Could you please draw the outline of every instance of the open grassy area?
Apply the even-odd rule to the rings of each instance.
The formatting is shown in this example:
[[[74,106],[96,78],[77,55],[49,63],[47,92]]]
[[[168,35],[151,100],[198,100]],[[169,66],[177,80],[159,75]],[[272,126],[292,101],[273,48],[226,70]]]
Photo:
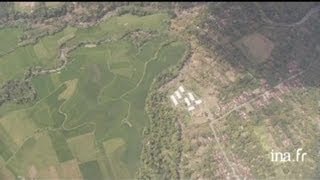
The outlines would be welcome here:
[[[17,40],[19,33],[21,30],[14,28],[7,30],[0,30],[0,34],[0,38],[4,40],[3,43],[0,43],[0,50],[2,49],[6,52],[13,48],[16,48],[16,50],[8,54],[0,56],[0,84],[4,83],[7,79],[8,80],[16,78],[21,78],[27,69],[28,68],[34,66],[51,67],[56,66],[59,53],[59,49],[61,44],[73,37],[77,29],[71,27],[67,27],[62,31],[53,35],[44,37],[45,38],[40,39],[38,43],[24,46],[17,47]],[[4,36],[6,31],[10,31],[6,37],[2,38],[1,36]],[[1,31],[5,31],[2,34]]]
[[[98,180],[103,179],[103,178],[100,167],[99,166],[97,162],[98,161],[91,161],[89,162],[85,162],[87,163],[80,164],[80,168],[82,175],[84,179],[93,179]]]
[[[62,31],[50,36],[43,37],[36,44],[18,48],[13,52],[0,58],[0,84],[12,78],[22,78],[27,67],[39,65],[46,68],[52,68],[56,66],[59,54],[60,45],[64,43],[69,47],[84,42],[110,40],[89,48],[81,45],[69,54],[70,58],[66,67],[60,73],[41,75],[32,79],[32,83],[37,91],[37,100],[29,106],[22,109],[19,105],[9,107],[5,110],[0,111],[0,122],[4,130],[0,134],[1,139],[5,145],[0,152],[4,160],[8,160],[7,165],[16,174],[27,174],[31,172],[52,178],[59,174],[63,177],[68,177],[61,169],[63,164],[72,161],[72,166],[77,163],[83,177],[88,179],[133,178],[139,166],[139,160],[142,144],[142,130],[148,123],[148,119],[145,113],[145,101],[150,87],[153,80],[159,73],[180,61],[186,50],[185,45],[167,33],[169,15],[161,13],[139,17],[127,14],[117,17],[113,17],[108,20],[90,28],[82,29],[67,27]],[[154,30],[154,37],[137,47],[130,39],[120,37],[137,30],[147,31]],[[48,174],[50,167],[53,172]],[[12,128],[22,129],[17,131]]]
[[[84,135],[83,135],[71,138],[68,141],[69,146],[76,159],[80,162],[85,162],[89,161],[94,160],[97,158],[97,151],[95,143],[95,138],[93,134],[86,134]]]
[[[49,135],[51,139],[55,152],[56,150],[57,157],[60,163],[61,162],[65,162],[74,158],[72,153],[69,147],[65,138],[61,132],[57,131],[49,131]]]
[[[129,173],[127,168],[121,157],[122,157],[126,149],[124,148],[126,147],[125,144],[126,142],[121,138],[114,138],[103,143],[103,144],[107,158],[105,160],[109,165],[111,173],[112,171],[113,178],[118,179],[122,179],[129,178],[130,173]]]
[[[15,173],[16,174],[28,174],[28,170],[33,166],[39,171],[41,169],[58,163],[57,157],[51,142],[50,137],[46,134],[42,134],[40,137],[36,138],[31,138],[26,141],[20,149],[15,155],[9,162],[8,165]]]
[[[23,111],[15,111],[0,119],[1,126],[2,126],[4,131],[12,138],[13,142],[19,146],[21,146],[24,142],[27,137],[32,136],[36,129],[36,125],[29,118],[26,112],[27,111],[21,110]]]
[[[0,55],[1,55],[17,47],[19,39],[19,36],[23,35],[22,34],[22,30],[17,28],[3,28],[5,29],[0,29],[0,37],[1,41],[0,46]]]

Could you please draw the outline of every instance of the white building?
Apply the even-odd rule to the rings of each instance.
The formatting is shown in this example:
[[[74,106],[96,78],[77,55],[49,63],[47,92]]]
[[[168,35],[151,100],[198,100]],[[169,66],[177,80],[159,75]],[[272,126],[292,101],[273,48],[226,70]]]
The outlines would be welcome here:
[[[178,99],[181,99],[182,97],[179,91],[175,91],[175,95],[176,95]]]
[[[186,91],[184,89],[183,86],[180,86],[179,89],[180,92],[183,93]]]
[[[170,97],[175,106],[179,103],[178,102],[174,96],[175,95],[171,95]]]
[[[189,98],[191,101],[195,101],[195,99],[192,93],[190,91],[188,94]]]
[[[189,99],[188,98],[184,98],[185,101],[187,105],[188,106],[192,105],[191,104]]]
[[[188,111],[191,111],[195,109],[195,107],[193,106],[189,107],[188,106]]]
[[[198,99],[200,100],[196,100],[195,103],[198,105],[202,103],[202,100]]]

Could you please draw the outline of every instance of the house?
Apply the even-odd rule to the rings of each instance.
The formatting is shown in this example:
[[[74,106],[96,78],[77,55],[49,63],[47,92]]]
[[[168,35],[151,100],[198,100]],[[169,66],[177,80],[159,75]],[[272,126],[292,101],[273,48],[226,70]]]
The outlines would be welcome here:
[[[175,95],[171,95],[170,97],[175,106],[179,103],[178,102],[174,96]]]
[[[185,101],[188,107],[192,104],[191,103],[189,99],[188,98],[184,98]]]
[[[202,103],[202,100],[198,99],[200,100],[196,100],[195,103],[198,105]]]
[[[191,111],[195,109],[195,107],[193,106],[189,107],[188,106],[188,111]]]
[[[183,98],[182,97],[179,91],[175,91],[175,94],[178,98],[179,99]]]
[[[181,93],[184,93],[185,91],[183,87],[184,86],[181,86],[178,88]]]
[[[190,91],[188,94],[189,98],[191,101],[195,101],[195,99],[192,93]]]

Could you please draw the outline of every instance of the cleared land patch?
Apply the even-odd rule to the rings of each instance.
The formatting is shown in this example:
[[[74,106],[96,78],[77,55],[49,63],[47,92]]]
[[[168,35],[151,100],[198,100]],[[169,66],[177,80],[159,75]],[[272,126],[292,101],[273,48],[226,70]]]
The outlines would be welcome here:
[[[238,47],[249,60],[253,60],[259,63],[266,61],[269,57],[274,47],[274,45],[269,39],[262,35],[258,33],[255,33],[244,37],[237,42],[236,43],[236,44]]]
[[[82,177],[78,164],[79,163],[75,160],[71,160],[60,164],[60,168],[58,168],[59,176],[60,178],[65,179],[82,179]]]
[[[74,80],[70,80],[65,82],[67,87],[65,91],[59,95],[58,100],[62,100],[62,99],[66,100],[70,98],[74,93],[76,90],[77,85],[78,81],[78,79],[72,79]]]

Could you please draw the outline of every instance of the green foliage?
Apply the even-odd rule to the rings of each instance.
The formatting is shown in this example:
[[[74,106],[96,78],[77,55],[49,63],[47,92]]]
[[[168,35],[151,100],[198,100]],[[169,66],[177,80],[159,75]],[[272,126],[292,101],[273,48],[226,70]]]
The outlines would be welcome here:
[[[259,81],[257,81],[257,79],[253,77],[248,73],[242,77],[238,79],[237,80],[237,81],[230,85],[225,87],[222,87],[223,91],[219,94],[219,97],[222,102],[227,102],[233,98],[238,96],[245,91],[248,91],[253,90],[259,87]]]
[[[60,131],[49,131],[49,135],[51,139],[52,143],[52,144],[57,155],[58,159],[60,163],[73,159],[73,156],[64,136],[63,135]]]
[[[90,161],[79,165],[80,170],[84,179],[97,180],[102,180],[104,179],[102,175],[101,170],[97,161]]]
[[[262,178],[271,177],[275,176],[275,169],[270,160],[268,154],[263,148],[257,137],[254,132],[253,126],[249,122],[245,123],[242,121],[240,121],[241,117],[235,113],[232,113],[227,119],[228,125],[226,129],[222,133],[229,137],[231,145],[230,147],[232,152],[234,153],[245,161],[247,166],[251,167],[251,171],[255,177]]]
[[[25,123],[33,123],[36,127],[27,132],[21,134],[17,133],[12,134],[23,147],[19,149],[17,157],[13,157],[9,164],[15,173],[23,174],[30,165],[34,164],[38,167],[46,167],[56,163],[53,158],[60,162],[65,162],[72,159],[75,155],[71,153],[65,138],[73,138],[90,132],[95,143],[94,150],[98,156],[90,156],[90,160],[96,159],[87,165],[88,161],[80,165],[81,170],[85,177],[95,178],[102,179],[112,177],[131,177],[137,169],[141,150],[142,130],[148,122],[148,117],[145,112],[145,101],[151,85],[155,77],[165,69],[178,63],[185,51],[185,44],[167,35],[169,16],[165,13],[159,13],[140,17],[127,14],[119,17],[113,17],[106,21],[86,29],[67,28],[50,36],[43,37],[35,44],[17,48],[13,53],[2,56],[0,69],[1,73],[0,82],[4,82],[12,77],[22,78],[24,70],[29,68],[25,75],[25,83],[31,80],[38,95],[34,104],[21,111],[20,117],[8,116],[6,122],[10,122],[10,118],[23,119]],[[63,47],[73,49],[67,54],[68,64],[59,73],[40,75],[33,75],[38,72],[45,71],[44,66],[51,70],[56,67],[56,61],[59,56],[59,50]],[[135,46],[131,39],[122,38],[135,30],[140,30],[153,33],[154,37],[149,39],[142,39],[140,46]],[[104,143],[118,137],[123,140],[123,146],[113,153],[103,153],[99,151]],[[78,80],[73,92],[62,98],[59,96],[70,90],[67,84],[71,80]],[[49,10],[43,7],[35,13],[45,18]],[[95,169],[99,169],[98,165],[105,166],[107,170],[103,169],[103,175],[95,172],[89,172]],[[180,159],[176,149],[168,158]],[[96,47],[81,46],[87,42],[91,42],[97,45]],[[171,141],[177,141],[179,134],[174,134]],[[178,162],[170,165],[172,169],[176,168]],[[41,152],[48,152],[50,156],[43,156]],[[17,96],[21,91],[11,91]],[[82,149],[78,149],[79,153],[87,153]],[[113,161],[115,166],[109,165],[108,161]],[[124,174],[118,173],[122,170],[126,170]],[[21,64],[21,57],[25,58]],[[166,171],[167,175],[173,172]],[[41,157],[35,158],[35,154]],[[48,136],[43,135],[48,132]],[[25,141],[27,135],[29,139]]]
[[[0,155],[6,162],[13,154],[10,150],[10,149],[1,139],[0,142]]]
[[[141,156],[142,165],[138,173],[138,179],[153,179],[157,178],[172,179],[178,179],[179,177],[178,167],[180,162],[180,158],[182,149],[182,145],[180,142],[181,135],[181,131],[178,126],[175,113],[172,108],[165,104],[167,100],[167,96],[165,93],[161,93],[153,91],[149,96],[147,108],[148,115],[150,119],[150,125],[144,131],[144,144]]]
[[[18,104],[28,103],[33,101],[36,97],[36,93],[32,85],[29,81],[13,80],[9,80],[1,87],[0,92],[0,107],[3,103],[8,102],[14,102]]]
[[[177,76],[179,70],[187,58],[189,57],[190,53],[189,49],[186,49],[184,57],[175,66],[165,70],[154,79],[146,102],[147,102],[146,110],[150,120],[150,124],[144,129],[144,143],[141,156],[141,162],[142,164],[137,174],[137,179],[179,179],[180,175],[178,171],[181,157],[182,146],[181,141],[181,130],[177,120],[176,113],[167,103],[167,93],[158,91],[159,88]]]
[[[17,28],[2,28],[4,29],[0,29],[0,37],[1,41],[0,46],[0,56],[1,56],[15,49],[18,45],[19,40],[22,34],[22,30]],[[1,9],[0,11],[1,13]]]

